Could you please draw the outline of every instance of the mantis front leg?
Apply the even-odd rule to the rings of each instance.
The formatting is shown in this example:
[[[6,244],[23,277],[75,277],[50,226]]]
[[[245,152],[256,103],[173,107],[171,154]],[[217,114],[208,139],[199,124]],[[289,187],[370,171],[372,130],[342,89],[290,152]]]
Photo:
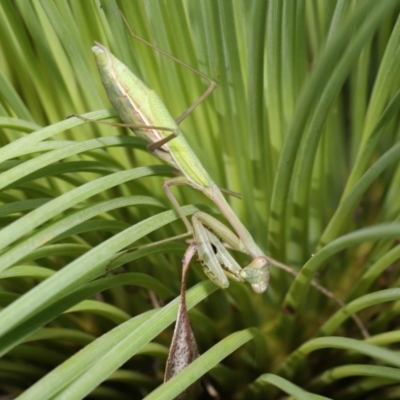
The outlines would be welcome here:
[[[163,187],[165,192],[168,197],[187,228],[187,234],[194,234],[194,238],[198,246],[198,252],[199,258],[202,263],[204,272],[214,283],[222,288],[227,288],[229,284],[227,276],[234,280],[242,282],[247,281],[252,285],[253,290],[257,293],[262,293],[267,289],[269,281],[269,264],[268,259],[264,256],[255,256],[249,265],[242,269],[236,261],[222,244],[214,232],[226,243],[234,250],[240,251],[252,256],[239,238],[228,228],[218,220],[203,212],[197,212],[192,217],[192,225],[183,213],[178,202],[169,187],[173,185],[188,185],[187,177],[181,176],[164,182]]]
[[[249,282],[256,293],[263,293],[267,288],[269,281],[269,261],[264,257],[255,257],[249,265],[244,268],[240,266],[227,250],[225,246],[221,243],[221,240],[226,243],[234,250],[241,251],[240,240],[235,234],[219,221],[207,214],[202,212],[197,212],[192,216],[192,221],[194,233],[194,237],[198,247],[198,254],[205,273],[213,282],[222,288],[227,288],[229,285],[228,277],[240,282]],[[220,240],[216,235],[222,239]]]

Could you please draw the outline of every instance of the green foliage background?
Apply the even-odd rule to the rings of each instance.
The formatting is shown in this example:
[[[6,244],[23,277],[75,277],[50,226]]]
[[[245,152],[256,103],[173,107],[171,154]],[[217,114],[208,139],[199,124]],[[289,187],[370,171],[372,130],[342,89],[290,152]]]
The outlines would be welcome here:
[[[279,399],[284,395],[298,399],[400,399],[399,308],[398,270],[400,225],[399,171],[400,44],[399,1],[354,0],[186,1],[104,1],[1,0],[0,5],[0,225],[0,392],[19,399],[78,399],[87,396],[98,399],[171,399],[200,376],[225,399]],[[95,40],[104,44],[160,95],[175,118],[207,88],[201,78],[129,36],[118,12],[120,7],[135,33],[218,81],[218,89],[181,124],[186,137],[218,185],[244,194],[243,200],[229,199],[234,209],[268,255],[300,271],[296,279],[273,267],[270,289],[260,298],[247,286],[234,283],[224,292],[207,281],[196,263],[189,276],[188,307],[202,356],[181,374],[162,386],[162,377],[178,303],[181,260],[187,244],[175,241],[117,256],[121,251],[185,232],[162,190],[162,181],[174,172],[147,154],[144,144],[126,130],[65,118],[75,113],[95,119],[115,118],[101,85],[90,48]],[[187,215],[200,208],[219,216],[218,209],[188,187],[174,190]],[[348,305],[341,308],[308,285],[313,276]],[[368,332],[367,338],[350,317],[356,312]]]

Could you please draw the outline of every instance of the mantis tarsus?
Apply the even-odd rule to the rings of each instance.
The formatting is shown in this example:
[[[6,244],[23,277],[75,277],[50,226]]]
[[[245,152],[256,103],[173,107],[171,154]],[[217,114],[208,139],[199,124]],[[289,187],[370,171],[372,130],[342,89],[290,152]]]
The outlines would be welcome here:
[[[150,89],[103,45],[97,43],[92,49],[94,54],[101,78],[109,99],[124,123],[130,126],[134,133],[148,142],[148,149],[153,154],[176,169],[180,175],[165,182],[163,186],[168,197],[185,224],[189,234],[193,234],[198,246],[198,255],[210,279],[223,289],[230,286],[225,272],[237,280],[249,282],[255,292],[262,293],[267,289],[269,278],[269,261],[225,199],[220,189],[211,178],[185,139],[176,122],[169,113],[164,104],[155,92]],[[193,215],[191,224],[183,213],[176,199],[170,190],[170,186],[187,184],[199,190],[212,200],[233,227],[235,234],[214,218],[204,213],[198,212]],[[251,263],[243,269],[236,263],[223,246],[220,239],[234,249],[247,254],[252,258]],[[189,109],[191,111],[215,88],[213,81],[209,88]],[[186,112],[176,120],[180,122],[187,114]]]

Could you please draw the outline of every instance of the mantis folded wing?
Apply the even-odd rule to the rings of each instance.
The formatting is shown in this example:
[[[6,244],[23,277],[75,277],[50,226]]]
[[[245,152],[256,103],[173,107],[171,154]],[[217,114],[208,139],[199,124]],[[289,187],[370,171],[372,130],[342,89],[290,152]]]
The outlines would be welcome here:
[[[211,178],[184,137],[176,122],[169,113],[164,104],[155,92],[149,88],[120,61],[112,55],[108,49],[99,42],[92,48],[101,78],[109,99],[124,123],[130,125],[134,133],[148,142],[148,149],[154,155],[175,168],[179,172],[178,176],[164,183],[164,190],[188,229],[189,234],[194,234],[195,241],[198,242],[198,253],[209,278],[218,285],[225,288],[229,285],[226,274],[234,279],[251,283],[253,290],[258,293],[264,292],[267,288],[269,280],[269,264],[268,259],[254,241],[251,235],[228,204],[219,188]],[[170,185],[185,185],[189,185],[203,193],[213,201],[234,229],[235,234],[217,220],[204,213],[197,213],[192,216],[192,225],[183,213],[176,199],[170,189]],[[217,236],[233,248],[249,255],[253,260],[248,266],[242,269],[228,252]]]

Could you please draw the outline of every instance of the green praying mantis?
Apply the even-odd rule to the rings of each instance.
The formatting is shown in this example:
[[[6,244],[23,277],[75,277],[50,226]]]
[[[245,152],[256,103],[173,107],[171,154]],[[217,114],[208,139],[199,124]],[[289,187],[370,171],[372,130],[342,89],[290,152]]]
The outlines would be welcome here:
[[[136,35],[129,29],[132,36],[172,59],[211,82],[206,91],[180,116],[175,121],[157,94],[149,88],[104,46],[98,43],[92,48],[100,75],[108,97],[124,124],[114,124],[130,127],[136,136],[143,138],[148,143],[147,148],[152,154],[175,168],[178,176],[164,182],[163,187],[168,197],[187,228],[187,233],[166,240],[172,240],[193,235],[194,241],[190,248],[195,247],[204,271],[211,281],[222,288],[227,288],[229,284],[228,278],[241,282],[249,282],[256,293],[263,293],[268,287],[270,271],[270,263],[296,277],[297,272],[288,266],[266,256],[257,245],[251,235],[231,208],[218,187],[203,166],[179,129],[178,124],[215,89],[216,83],[210,78]],[[171,185],[188,185],[200,191],[213,201],[232,226],[233,231],[211,215],[198,211],[192,215],[191,222],[187,219],[170,189]],[[252,258],[250,264],[242,268],[228,251],[227,247],[244,253]],[[345,307],[344,302],[314,280],[310,284],[340,306]],[[358,326],[364,337],[369,336],[362,322],[355,313],[350,315]],[[75,115],[83,120],[95,122],[79,116]]]
[[[269,280],[269,262],[267,257],[254,241],[251,235],[232,209],[219,188],[209,175],[184,137],[177,124],[203,100],[215,87],[214,81],[203,95],[175,122],[164,104],[155,92],[150,89],[103,45],[96,42],[92,48],[103,85],[111,103],[124,123],[131,128],[135,135],[144,139],[148,144],[148,149],[152,154],[175,168],[178,173],[176,177],[164,182],[163,189],[187,228],[187,233],[178,237],[193,235],[197,248],[197,252],[205,273],[214,283],[222,288],[227,288],[229,284],[228,277],[240,282],[249,282],[256,293],[262,293],[267,289]],[[200,211],[192,215],[191,224],[183,213],[170,188],[173,185],[189,185],[203,193],[212,200],[231,225],[235,233],[212,216]],[[233,249],[249,255],[253,260],[244,269],[236,262],[223,243]]]
[[[226,201],[220,189],[211,178],[185,139],[176,122],[171,116],[164,104],[155,92],[150,89],[103,45],[97,43],[92,49],[94,54],[101,78],[109,99],[123,122],[131,126],[135,134],[147,141],[149,151],[157,157],[175,168],[180,175],[165,182],[163,186],[168,197],[187,228],[187,235],[192,234],[197,245],[198,255],[206,274],[214,283],[223,288],[230,286],[227,276],[241,282],[248,281],[255,292],[262,293],[267,289],[269,278],[269,261]],[[189,185],[202,192],[213,201],[232,226],[236,235],[218,220],[203,212],[197,212],[192,217],[192,224],[187,219],[170,189],[171,185]],[[226,249],[221,240],[235,250],[248,254],[253,260],[248,266],[242,269]],[[200,100],[189,108],[190,112]],[[212,87],[206,91],[211,93]]]

